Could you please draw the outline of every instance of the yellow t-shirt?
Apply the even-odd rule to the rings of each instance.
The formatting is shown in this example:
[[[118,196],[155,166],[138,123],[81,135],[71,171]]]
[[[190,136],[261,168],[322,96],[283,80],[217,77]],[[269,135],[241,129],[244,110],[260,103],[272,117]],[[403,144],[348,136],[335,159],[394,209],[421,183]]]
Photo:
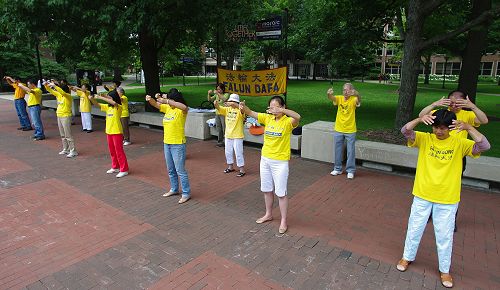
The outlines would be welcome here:
[[[100,104],[100,110],[106,112],[106,128],[105,133],[110,135],[117,134],[123,134],[123,131],[120,118],[121,116],[122,109],[121,105],[117,104],[116,106],[111,106],[107,104]]]
[[[292,125],[293,118],[285,115],[278,120],[276,120],[274,115],[270,114],[260,113],[258,115],[258,122],[265,126],[264,139],[262,150],[262,156],[270,159],[279,160],[289,160],[291,155],[290,140],[291,131],[296,127]]]
[[[214,93],[213,96],[215,96],[215,100],[218,102],[219,106],[223,106],[224,105],[224,101],[220,98],[219,97],[218,95]],[[230,94],[228,93],[224,93],[223,95],[226,100],[229,98]],[[216,110],[216,114],[219,115],[221,115],[217,112]]]
[[[245,114],[242,113],[240,109],[235,108],[231,107],[220,106],[217,110],[217,114],[225,116],[225,137],[228,138],[235,139],[244,138],[244,134],[243,132],[244,128],[244,124]]]
[[[24,98],[26,93],[23,89],[19,87],[17,83],[12,83],[11,86],[15,89],[14,94],[14,100],[19,99],[20,99]],[[25,84],[21,83],[22,85],[26,86]]]
[[[77,94],[80,98],[80,112],[84,112],[87,113],[91,112],[91,103],[88,97],[89,97],[90,93],[89,91],[85,92],[80,90],[77,90]]]
[[[50,86],[46,85],[45,87],[49,93],[50,93],[56,97],[57,101],[57,106],[56,113],[57,117],[71,117],[72,115],[72,99],[71,95],[65,92],[57,86],[56,85],[56,90],[53,90]]]
[[[164,136],[164,144],[182,144],[186,143],[185,133],[184,130],[187,114],[180,109],[174,108],[167,104],[160,104],[160,112],[166,113],[163,118]]]
[[[31,89],[31,91],[29,94],[29,98],[27,104],[29,106],[39,105],[41,104],[42,94],[42,90],[38,88],[33,88],[35,89]]]
[[[338,107],[334,129],[336,131],[342,133],[355,133],[357,130],[356,125],[355,114],[357,99],[358,98],[354,96],[350,96],[346,101],[343,95],[335,95],[336,102]]]
[[[130,116],[129,114],[128,99],[124,94],[121,98],[122,106],[122,113],[121,117],[128,117]]]
[[[444,140],[437,139],[435,135],[430,133],[417,131],[414,143],[408,140],[408,147],[418,147],[419,151],[416,174],[413,189],[413,195],[432,202],[444,204],[454,204],[460,201],[462,166],[462,160],[464,156],[471,156],[477,159],[481,154],[472,155],[472,150],[475,142],[467,139],[451,136]]]

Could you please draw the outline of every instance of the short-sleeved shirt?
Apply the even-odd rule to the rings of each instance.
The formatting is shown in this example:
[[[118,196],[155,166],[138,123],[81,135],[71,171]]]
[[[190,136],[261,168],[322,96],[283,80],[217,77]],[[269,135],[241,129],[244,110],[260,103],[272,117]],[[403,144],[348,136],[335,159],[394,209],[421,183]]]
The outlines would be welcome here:
[[[120,118],[121,118],[122,107],[118,103],[116,106],[112,106],[107,104],[100,104],[100,110],[106,112],[106,128],[105,133],[110,135],[119,134],[123,134],[123,131]]]
[[[472,152],[475,142],[474,141],[450,135],[447,139],[441,140],[437,138],[435,134],[417,131],[414,142],[408,141],[408,147],[418,147],[419,150],[417,168],[413,189],[413,195],[432,202],[446,204],[454,204],[460,201],[462,166],[462,160],[464,156],[471,156],[477,159],[480,154],[473,155]]]
[[[292,130],[297,126],[292,126],[293,118],[283,115],[278,121],[273,114],[258,113],[258,122],[265,126],[264,135],[264,141],[262,149],[262,156],[270,159],[279,160],[289,160],[291,153],[290,138]]]
[[[122,113],[121,117],[128,117],[130,116],[129,111],[128,103],[128,99],[124,94],[122,97],[121,95],[122,109]]]
[[[77,94],[80,98],[80,112],[85,113],[90,113],[91,111],[91,103],[88,97],[89,97],[90,93],[89,91],[85,92],[80,90],[77,90]]]
[[[167,104],[160,104],[160,112],[166,113],[163,118],[164,136],[164,144],[182,144],[186,143],[185,133],[184,129],[187,115],[184,111],[178,108],[174,108]]]
[[[14,89],[14,100],[19,99],[20,99],[24,98],[26,93],[23,89],[18,86],[18,83],[11,83],[11,85]],[[25,84],[20,83],[23,85]]]
[[[346,101],[343,95],[334,95],[338,107],[334,129],[337,132],[349,134],[350,133],[354,133],[357,131],[356,124],[355,115],[357,100],[358,100],[356,96],[350,96]]]
[[[225,117],[225,138],[237,139],[244,138],[244,124],[245,114],[242,113],[240,109],[231,107],[219,106],[217,110],[217,113]]]
[[[57,106],[56,113],[57,117],[71,117],[72,115],[72,99],[71,95],[63,91],[63,90],[56,86],[56,89],[54,90],[49,86],[46,85],[45,87],[49,93],[50,93],[56,97],[57,101]]]
[[[41,105],[42,94],[42,90],[39,88],[35,88],[30,90],[32,91],[30,92],[29,93],[29,98],[27,104],[29,106]]]

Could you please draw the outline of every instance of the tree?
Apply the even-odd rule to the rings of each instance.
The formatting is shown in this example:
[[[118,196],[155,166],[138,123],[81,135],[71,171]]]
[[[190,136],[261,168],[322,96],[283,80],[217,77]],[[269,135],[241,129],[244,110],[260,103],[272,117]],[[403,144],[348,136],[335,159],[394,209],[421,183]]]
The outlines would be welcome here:
[[[400,28],[404,42],[404,54],[402,68],[402,75],[400,92],[398,102],[398,109],[396,113],[395,124],[395,128],[400,128],[411,119],[413,113],[417,88],[420,58],[423,50],[431,46],[452,38],[473,28],[498,15],[500,9],[498,8],[488,10],[473,18],[450,31],[443,34],[435,35],[428,39],[422,39],[423,29],[426,19],[443,5],[444,1],[440,0],[427,1],[421,0],[411,0],[399,11],[406,16],[400,15],[398,19],[406,19],[406,23],[399,22]]]

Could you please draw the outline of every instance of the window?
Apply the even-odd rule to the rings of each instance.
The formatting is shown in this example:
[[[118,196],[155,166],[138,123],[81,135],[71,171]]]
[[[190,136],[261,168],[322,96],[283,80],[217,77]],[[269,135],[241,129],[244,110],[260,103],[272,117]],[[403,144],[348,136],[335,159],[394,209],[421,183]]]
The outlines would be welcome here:
[[[497,66],[496,75],[498,78],[500,75],[500,62],[497,62]]]
[[[481,62],[480,71],[479,75],[487,75],[491,76],[493,63],[491,62]]]
[[[320,77],[327,78],[328,76],[328,68],[327,64],[316,64],[315,67],[315,73],[316,77]]]
[[[400,65],[398,64],[390,63],[386,63],[385,72],[387,74],[400,74]]]

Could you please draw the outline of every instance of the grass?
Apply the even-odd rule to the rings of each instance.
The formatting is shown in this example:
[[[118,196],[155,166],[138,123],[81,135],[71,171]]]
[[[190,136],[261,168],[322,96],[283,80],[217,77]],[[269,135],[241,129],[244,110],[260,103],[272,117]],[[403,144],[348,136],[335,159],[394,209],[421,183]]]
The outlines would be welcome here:
[[[354,82],[354,86],[362,94],[362,106],[356,112],[358,131],[390,129],[394,128],[394,120],[398,101],[397,84],[383,84]],[[294,110],[302,115],[301,126],[319,120],[328,121],[335,121],[336,110],[326,96],[326,91],[330,86],[329,81],[305,81],[289,80],[287,102],[289,108]],[[500,87],[488,84],[478,86],[477,104],[490,118],[489,124],[481,126],[480,130],[490,141],[492,148],[484,155],[500,157],[500,108]],[[443,91],[439,84],[433,83],[427,86],[419,84],[414,111],[415,118],[421,109],[456,88],[456,84],[450,84]],[[207,91],[215,85],[193,85],[191,86],[176,86],[183,93],[189,106],[198,107],[206,98]],[[268,98],[256,97],[242,97],[251,109],[258,112],[263,112],[267,106]],[[130,101],[144,101],[144,88],[126,90]],[[344,82],[334,82],[333,87],[336,94],[340,93]],[[428,127],[420,126],[418,130],[430,131]],[[171,86],[162,88],[166,92]],[[360,133],[359,138],[365,138]]]

